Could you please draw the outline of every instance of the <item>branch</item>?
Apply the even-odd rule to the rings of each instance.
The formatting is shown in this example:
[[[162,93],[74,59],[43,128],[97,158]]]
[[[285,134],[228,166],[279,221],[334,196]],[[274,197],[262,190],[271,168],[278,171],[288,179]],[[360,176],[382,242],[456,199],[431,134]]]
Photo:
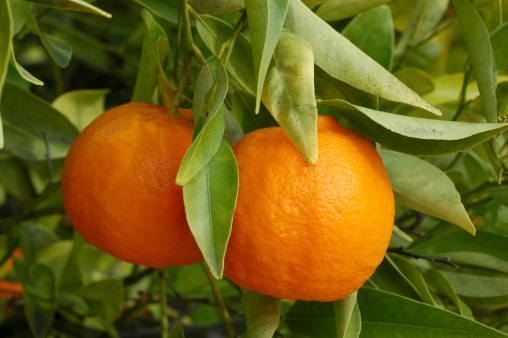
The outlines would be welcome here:
[[[434,262],[446,264],[455,268],[459,268],[459,266],[451,262],[449,257],[439,258],[427,256],[420,255],[408,252],[402,247],[390,248],[390,246],[387,250],[387,252],[397,253],[403,255],[404,255],[418,259],[423,259],[428,260]]]

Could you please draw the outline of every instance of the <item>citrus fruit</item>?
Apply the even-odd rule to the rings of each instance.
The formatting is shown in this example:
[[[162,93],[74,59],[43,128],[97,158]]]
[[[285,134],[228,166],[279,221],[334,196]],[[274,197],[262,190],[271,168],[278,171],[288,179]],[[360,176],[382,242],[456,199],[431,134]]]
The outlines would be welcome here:
[[[141,103],[129,103],[106,111],[85,128],[73,143],[65,160],[61,181],[64,205],[67,215],[77,231],[89,242],[101,250],[126,262],[154,267],[177,266],[191,264],[203,259],[187,224],[183,202],[182,187],[175,185],[176,175],[182,160],[192,141],[193,124],[185,119],[167,115],[168,108]]]
[[[232,145],[239,168],[240,186],[231,235],[226,252],[224,273],[235,283],[256,292],[280,298],[322,301],[331,301],[344,298],[362,286],[381,262],[388,246],[392,231],[394,216],[394,196],[382,160],[373,146],[362,136],[340,125],[330,116],[320,116],[318,120],[318,159],[315,165],[308,165],[296,148],[280,127],[259,129],[249,133]]]

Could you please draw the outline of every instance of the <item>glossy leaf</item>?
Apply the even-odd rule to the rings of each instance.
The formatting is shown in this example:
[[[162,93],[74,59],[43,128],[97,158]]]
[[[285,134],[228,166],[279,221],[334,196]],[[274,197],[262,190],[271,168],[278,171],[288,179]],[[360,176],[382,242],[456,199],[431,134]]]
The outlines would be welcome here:
[[[454,263],[461,264],[473,265],[508,273],[508,253],[506,249],[508,246],[508,237],[503,235],[484,231],[477,231],[476,236],[472,237],[465,233],[460,231],[455,231],[437,235],[410,248],[409,251],[418,254],[440,257],[449,257]]]
[[[358,294],[358,301],[362,317],[362,334],[366,337],[394,337],[398,336],[419,338],[436,337],[446,338],[451,337],[471,338],[480,336],[497,337],[506,337],[501,332],[482,324],[448,311],[389,293],[368,288],[361,288]]]
[[[74,126],[48,103],[40,98],[22,88],[7,82],[4,87],[3,98],[0,106],[4,127],[5,141],[5,149],[10,152],[25,159],[44,160],[46,153],[46,148],[43,137],[44,131],[47,136],[51,158],[61,158],[65,156],[71,144],[77,136],[78,132]]]
[[[508,23],[504,23],[504,24],[498,27],[490,33],[491,44],[495,59],[496,67],[498,70],[502,70],[508,68]]]
[[[12,19],[9,2],[8,0],[0,0],[0,103],[2,98],[2,91],[4,83],[8,70],[9,61],[11,49],[11,39],[13,26]],[[2,119],[0,115],[0,148],[3,148],[4,144],[4,138],[2,124]]]
[[[395,39],[393,25],[389,7],[386,5],[382,5],[364,12],[356,16],[342,31],[342,35],[350,41],[366,54],[386,69],[391,69],[393,61],[393,52]]]
[[[102,16],[111,19],[112,15],[100,9],[85,1],[81,0],[26,0],[28,1],[42,6],[66,10],[82,12],[90,13]]]
[[[219,149],[225,128],[225,108],[222,104],[227,93],[228,85],[227,74],[223,65],[219,62],[220,66],[216,83],[217,83],[215,92],[209,92],[205,98],[204,108],[206,109],[205,115],[206,119],[201,129],[183,159],[176,177],[176,184],[183,186],[199,173],[202,169],[211,159]]]
[[[291,331],[293,333],[313,337],[337,337],[337,333],[333,302],[317,302],[297,301],[289,310],[285,317],[285,322]]]
[[[442,219],[446,220],[460,226],[470,233],[475,235],[475,228],[470,219],[461,201],[460,196],[453,183],[446,174],[431,164],[418,158],[383,149],[379,151],[387,171],[393,189],[396,202],[401,204],[411,209]]]
[[[218,150],[213,157],[194,178],[184,185],[183,190],[184,203],[189,226],[200,249],[214,277],[218,279],[222,278],[225,254],[232,226],[232,221],[237,199],[239,182],[238,169],[233,151],[226,142],[222,141]]]
[[[441,273],[451,284],[459,296],[463,298],[467,302],[476,305],[504,305],[508,303],[508,278],[500,277],[495,277],[479,275],[441,271]]]
[[[404,116],[374,110],[354,105],[342,100],[319,100],[318,103],[334,107],[338,109],[340,113],[366,135],[382,145],[397,151],[417,156],[440,156],[452,153],[463,151],[483,142],[508,129],[508,125],[491,123],[475,123],[444,121]]]
[[[248,337],[271,338],[273,335],[279,324],[279,316],[280,318],[278,303],[277,299],[271,296],[263,295],[249,290],[245,290],[242,299],[242,305],[247,321],[247,333]]]
[[[58,242],[58,239],[54,232],[39,224],[35,223],[25,223],[20,228],[20,246],[22,250],[25,262],[29,267],[34,265],[39,255],[48,247]]]
[[[469,54],[482,100],[483,105],[486,116],[488,122],[493,123],[497,122],[497,106],[495,92],[496,82],[494,78],[493,71],[494,67],[492,49],[490,42],[489,34],[481,18],[472,3],[468,1],[456,0],[452,0],[456,12],[459,19],[461,29]]]
[[[307,163],[314,164],[317,160],[318,153],[317,144],[317,112],[314,93],[313,62],[312,48],[306,41],[292,34],[283,32],[275,50],[272,62],[268,71],[263,91],[262,99],[264,104],[298,149]]]
[[[414,67],[405,67],[393,73],[400,81],[404,83],[413,90],[420,95],[423,95],[433,91],[435,87],[434,81],[430,75],[418,68]],[[457,98],[455,94],[455,99]]]
[[[324,20],[329,21],[336,21],[351,17],[383,4],[390,2],[389,0],[327,0],[320,6],[316,12],[316,14]]]
[[[107,89],[87,89],[83,90],[79,90],[68,92],[58,97],[51,105],[69,119],[80,132],[97,117],[105,111],[105,99],[110,90]]]
[[[178,24],[178,6],[174,2],[161,0],[133,0],[149,10],[160,17],[174,24]]]
[[[357,302],[357,290],[342,300],[338,300],[333,302],[336,325],[337,333],[337,338],[354,338],[359,337],[361,330],[361,316]]]
[[[123,284],[122,280],[116,279],[107,279],[90,283],[79,289],[76,293],[86,301],[91,310],[99,315],[104,320],[111,322],[118,318],[122,314],[124,303]]]
[[[256,81],[256,101],[255,112],[258,113],[260,108],[261,96],[263,92],[263,86],[273,54],[281,33],[288,6],[288,0],[271,1],[267,0],[246,0],[245,3],[248,17],[250,34],[252,46],[252,55]]]
[[[24,260],[15,258],[14,261],[14,267],[17,276],[23,286],[23,296],[25,304],[25,311],[29,325],[34,337],[39,338],[46,337],[51,327],[57,306],[57,282],[51,270],[47,266],[40,264],[36,264],[30,269],[29,265]]]
[[[10,62],[16,69],[21,76],[22,78],[31,83],[36,85],[43,86],[44,84],[43,82],[34,76],[30,73],[18,63],[15,57],[14,51],[11,44],[11,53]]]
[[[404,103],[422,108],[437,115],[441,115],[440,111],[431,105],[397,79],[389,72],[369,57],[312,12],[299,0],[290,0],[289,7],[284,26],[287,29],[311,43],[316,65],[333,77],[371,94],[393,101]]]
[[[252,49],[250,41],[242,34],[239,34],[234,46],[234,52],[232,55],[227,67],[228,73],[232,80],[234,80],[242,90],[255,94],[256,83],[254,67],[252,61]],[[196,27],[200,36],[210,51],[216,56],[219,54],[222,44],[226,42],[233,33],[233,27],[220,19],[206,15],[202,15],[203,22],[196,20]]]

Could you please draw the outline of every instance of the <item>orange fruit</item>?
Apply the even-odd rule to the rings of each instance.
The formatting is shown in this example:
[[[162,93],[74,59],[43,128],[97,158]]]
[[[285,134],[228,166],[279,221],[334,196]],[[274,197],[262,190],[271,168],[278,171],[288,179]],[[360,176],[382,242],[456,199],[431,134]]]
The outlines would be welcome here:
[[[384,257],[392,232],[395,208],[393,192],[381,159],[374,147],[363,137],[340,125],[329,116],[320,116],[318,120],[318,159],[315,165],[308,165],[282,129],[278,127],[255,130],[232,145],[239,168],[240,186],[231,235],[226,252],[224,273],[235,283],[250,290],[279,298],[315,301],[331,301],[343,298],[360,288],[373,273]]]
[[[193,124],[185,119],[167,115],[168,108],[141,103],[128,103],[106,111],[85,128],[71,146],[64,164],[61,182],[64,205],[67,215],[77,231],[89,242],[101,250],[126,262],[154,267],[177,266],[191,264],[203,259],[187,224],[183,202],[182,187],[175,184],[176,175],[182,160],[192,141]]]

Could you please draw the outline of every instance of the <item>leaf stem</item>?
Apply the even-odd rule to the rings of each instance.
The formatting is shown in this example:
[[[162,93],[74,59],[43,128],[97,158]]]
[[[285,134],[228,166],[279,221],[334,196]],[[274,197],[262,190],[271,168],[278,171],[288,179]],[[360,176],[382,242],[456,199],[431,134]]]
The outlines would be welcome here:
[[[393,248],[393,247],[387,249],[387,252],[397,253],[403,255],[418,259],[423,259],[435,262],[446,264],[455,268],[460,268],[459,266],[451,262],[449,257],[440,258],[427,256],[420,255],[412,253],[407,251],[402,247],[397,247]]]
[[[201,264],[204,271],[209,282],[216,300],[222,315],[224,321],[226,325],[229,337],[232,338],[236,337],[236,333],[234,328],[227,308],[226,307],[217,285],[215,280],[208,267],[204,261]]]

